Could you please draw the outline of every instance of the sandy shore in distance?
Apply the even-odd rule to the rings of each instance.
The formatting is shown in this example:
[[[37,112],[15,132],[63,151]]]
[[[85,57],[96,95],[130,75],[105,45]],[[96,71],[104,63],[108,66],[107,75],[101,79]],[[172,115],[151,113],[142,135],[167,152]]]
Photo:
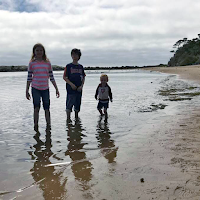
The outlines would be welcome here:
[[[180,75],[181,78],[186,79],[193,81],[194,81],[200,84],[200,65],[194,65],[190,66],[184,66],[168,67],[157,67],[143,68],[142,70],[156,71],[164,73],[175,74]]]
[[[149,153],[140,155],[144,157],[141,159],[142,167],[138,171],[137,175],[144,179],[143,185],[137,184],[134,187],[137,194],[138,194],[136,199],[149,200],[147,199],[170,200],[177,200],[181,199],[188,200],[196,200],[200,199],[200,106],[198,102],[193,104],[188,103],[184,109],[180,107],[180,111],[175,115],[170,117],[158,124],[155,123],[152,125],[154,130],[148,142],[144,147]],[[180,78],[190,80],[200,84],[200,65],[195,66],[167,67],[158,67],[146,68],[142,70],[156,71],[164,73],[175,74],[179,75]],[[153,180],[150,180],[152,175],[154,175]]]

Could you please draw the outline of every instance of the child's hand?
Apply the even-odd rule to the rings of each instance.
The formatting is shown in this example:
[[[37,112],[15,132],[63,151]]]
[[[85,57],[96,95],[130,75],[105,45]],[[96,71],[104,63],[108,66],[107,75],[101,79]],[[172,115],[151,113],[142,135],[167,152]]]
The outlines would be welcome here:
[[[81,92],[83,87],[81,86],[80,85],[77,89],[77,91]]]
[[[56,90],[56,97],[59,98],[60,96],[60,94],[58,90]]]
[[[77,88],[72,82],[71,86],[73,90],[77,90]]]
[[[30,92],[26,92],[26,97],[29,101],[31,98],[31,97],[29,93]]]

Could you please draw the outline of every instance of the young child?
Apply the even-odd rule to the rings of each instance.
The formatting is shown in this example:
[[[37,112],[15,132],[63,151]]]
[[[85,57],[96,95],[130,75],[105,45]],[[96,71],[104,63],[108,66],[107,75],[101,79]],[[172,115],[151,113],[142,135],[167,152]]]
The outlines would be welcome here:
[[[70,120],[70,116],[72,111],[72,107],[74,106],[75,116],[76,120],[78,118],[78,114],[80,110],[82,95],[82,91],[85,80],[85,74],[83,66],[80,64],[78,62],[81,56],[81,51],[78,49],[72,49],[71,51],[72,63],[67,64],[65,69],[64,71],[63,78],[66,82],[67,96],[66,103],[66,107],[67,119]]]
[[[50,106],[49,87],[49,82],[48,80],[49,78],[56,90],[56,95],[58,99],[60,95],[54,78],[52,69],[51,64],[46,55],[44,46],[42,44],[38,43],[33,46],[32,56],[28,67],[28,73],[26,91],[26,97],[29,101],[31,98],[29,92],[30,83],[32,87],[32,94],[34,109],[34,131],[38,131],[39,112],[40,108],[40,102],[42,97],[43,107],[45,111],[45,117],[46,121],[47,129],[51,128],[50,116],[50,112],[49,110]]]
[[[97,107],[98,110],[102,117],[103,114],[105,114],[105,118],[106,120],[108,116],[107,114],[107,110],[109,107],[109,98],[112,103],[113,97],[112,99],[112,94],[110,86],[107,84],[108,80],[108,76],[106,74],[102,74],[100,77],[100,82],[101,82],[98,86],[96,90],[95,97],[96,101],[98,96],[99,101]],[[102,112],[102,108],[104,108],[104,113]]]

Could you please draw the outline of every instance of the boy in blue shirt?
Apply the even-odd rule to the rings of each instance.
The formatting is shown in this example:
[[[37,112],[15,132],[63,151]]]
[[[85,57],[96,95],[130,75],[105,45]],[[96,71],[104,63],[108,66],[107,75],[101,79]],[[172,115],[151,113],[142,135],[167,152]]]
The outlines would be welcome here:
[[[75,116],[75,118],[78,118],[78,114],[80,110],[82,95],[82,91],[85,79],[85,73],[82,65],[78,63],[79,60],[81,56],[81,51],[78,49],[72,49],[71,54],[71,55],[73,62],[66,65],[63,76],[63,78],[66,82],[67,95],[66,106],[67,118],[69,121],[72,110],[73,105],[74,106]]]

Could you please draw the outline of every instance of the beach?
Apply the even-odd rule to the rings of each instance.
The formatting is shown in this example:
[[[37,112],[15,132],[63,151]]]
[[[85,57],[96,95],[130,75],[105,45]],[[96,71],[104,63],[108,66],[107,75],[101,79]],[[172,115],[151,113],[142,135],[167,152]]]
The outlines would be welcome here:
[[[142,199],[151,199],[150,196],[154,199],[189,199],[196,200],[200,198],[199,185],[200,187],[200,175],[199,177],[200,163],[200,109],[199,103],[197,100],[196,102],[188,103],[184,108],[180,106],[179,112],[175,115],[165,120],[154,129],[154,135],[152,135],[152,141],[148,148],[151,153],[150,159],[152,164],[149,165],[149,169],[153,170],[158,170],[157,176],[159,177],[157,181],[155,181],[155,185],[151,185],[151,187],[142,187],[142,192],[145,188],[148,194],[141,194]],[[179,78],[191,81],[200,84],[200,65],[194,66],[166,67],[156,67],[145,69],[144,70],[161,72],[162,73],[175,74],[179,76]]]
[[[96,109],[97,102],[94,98],[95,89],[98,84],[101,71],[93,72],[88,71],[83,96],[82,109],[79,120],[72,119],[71,123],[66,121],[65,104],[66,92],[64,83],[62,79],[62,72],[56,72],[55,76],[61,95],[60,99],[55,98],[55,91],[50,87],[51,102],[52,128],[51,132],[45,131],[45,121],[42,108],[40,114],[39,134],[33,131],[32,102],[25,100],[25,82],[27,74],[23,72],[9,73],[0,73],[2,96],[0,100],[1,115],[0,140],[1,159],[0,168],[0,199],[39,199],[43,200],[60,199],[83,199],[108,200],[112,199],[135,200],[149,200],[153,199],[164,200],[196,200],[200,198],[200,177],[199,173],[200,167],[200,88],[198,80],[198,66],[186,67],[174,67],[148,68],[140,70],[108,71],[109,81],[113,94],[113,101],[110,105],[108,123],[100,117]],[[14,88],[15,92],[9,93]],[[194,79],[192,74],[196,75]]]
[[[156,67],[142,68],[143,70],[154,71],[162,72],[163,73],[174,74],[178,75],[182,78],[197,82],[198,83],[200,83],[200,65],[193,65],[189,66],[182,66],[166,67]]]

